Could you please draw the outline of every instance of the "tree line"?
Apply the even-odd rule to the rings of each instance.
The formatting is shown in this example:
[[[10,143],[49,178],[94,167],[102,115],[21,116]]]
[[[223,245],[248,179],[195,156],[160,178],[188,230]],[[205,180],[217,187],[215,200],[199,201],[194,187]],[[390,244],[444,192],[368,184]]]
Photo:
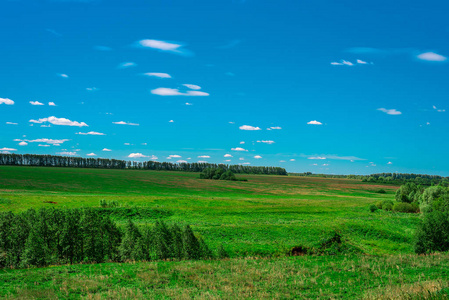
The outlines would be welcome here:
[[[285,175],[287,175],[287,171],[283,168],[279,167],[253,166],[241,165],[213,164],[209,163],[176,163],[148,161],[143,162],[98,158],[88,158],[63,156],[28,154],[0,154],[0,165],[34,166],[53,167],[97,168],[108,169],[128,169],[151,170],[177,171],[194,172],[201,172],[208,168],[219,168],[239,174]]]
[[[43,208],[36,211],[32,209],[16,214],[9,212],[0,213],[0,267],[14,267],[45,266],[55,264],[92,263],[134,261],[143,261],[167,259],[174,259],[178,260],[223,257],[227,256],[226,250],[220,247],[216,256],[201,238],[197,238],[188,224],[182,227],[177,224],[166,225],[163,221],[158,221],[152,226],[144,226],[140,228],[130,220],[123,228],[119,228],[115,222],[107,215],[99,214],[98,210],[90,208],[74,209],[53,209]]]

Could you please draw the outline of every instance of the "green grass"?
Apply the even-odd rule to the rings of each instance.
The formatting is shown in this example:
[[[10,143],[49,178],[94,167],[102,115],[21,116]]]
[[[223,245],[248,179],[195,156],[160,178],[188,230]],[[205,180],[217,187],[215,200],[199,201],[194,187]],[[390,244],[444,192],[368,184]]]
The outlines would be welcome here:
[[[388,298],[400,292],[406,297],[424,297],[427,292],[438,298],[438,291],[448,287],[448,255],[420,257],[413,254],[412,237],[420,215],[389,212],[381,210],[371,214],[369,206],[381,200],[393,200],[397,186],[367,183],[355,180],[311,177],[242,175],[248,182],[200,180],[198,173],[167,172],[161,171],[20,167],[1,166],[0,171],[0,211],[22,211],[29,208],[50,207],[66,208],[81,207],[99,207],[102,199],[118,202],[119,206],[104,211],[120,224],[131,218],[139,225],[152,223],[160,217],[166,221],[188,223],[214,250],[222,243],[233,259],[223,261],[169,262],[59,266],[40,269],[0,271],[0,295],[24,298],[54,297],[85,298],[136,298],[299,298]],[[316,247],[323,237],[334,231],[340,232],[347,249],[358,249],[348,256],[315,256],[285,257],[294,246]],[[387,193],[376,193],[383,188]]]
[[[282,255],[296,245],[312,246],[325,234],[335,230],[340,232],[346,241],[369,255],[405,253],[412,253],[411,236],[418,220],[418,215],[379,211],[375,213],[369,212],[368,206],[382,199],[394,199],[395,186],[364,183],[356,180],[300,177],[244,175],[250,181],[242,182],[200,180],[198,173],[131,170],[19,167],[2,166],[0,170],[0,211],[21,211],[29,208],[48,207],[66,208],[87,206],[98,207],[101,199],[118,202],[120,207],[111,209],[113,218],[122,223],[130,216],[139,224],[152,223],[157,218],[164,218],[167,222],[176,221],[191,224],[195,231],[203,236],[207,243],[214,247],[222,243],[233,257],[252,255]],[[387,190],[386,194],[375,193],[380,188]]]

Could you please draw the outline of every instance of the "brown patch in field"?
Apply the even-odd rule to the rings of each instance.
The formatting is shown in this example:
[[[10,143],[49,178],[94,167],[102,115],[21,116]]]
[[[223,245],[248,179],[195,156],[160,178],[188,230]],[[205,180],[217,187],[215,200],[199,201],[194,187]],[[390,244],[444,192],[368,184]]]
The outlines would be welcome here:
[[[51,201],[43,201],[43,203],[57,204],[57,202]]]
[[[292,248],[290,253],[291,253],[292,256],[303,256],[307,254],[307,249],[301,246],[297,246]]]

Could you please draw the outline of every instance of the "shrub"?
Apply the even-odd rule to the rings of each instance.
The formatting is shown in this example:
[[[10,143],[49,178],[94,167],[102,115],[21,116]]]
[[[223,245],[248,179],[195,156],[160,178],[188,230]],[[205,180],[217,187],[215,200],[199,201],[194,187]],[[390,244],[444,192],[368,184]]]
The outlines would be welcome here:
[[[372,206],[371,204],[369,208],[370,212],[372,212],[373,213],[379,209],[376,205],[372,204]]]
[[[385,203],[383,205],[383,209],[387,211],[391,211],[393,208],[393,204],[390,202]]]
[[[384,194],[387,192],[383,189],[380,189],[375,192],[377,193]]]
[[[384,202],[380,201],[376,203],[376,206],[378,209],[382,209],[383,207],[383,203]]]
[[[392,209],[392,210],[396,212],[409,213],[416,213],[417,211],[416,206],[413,205],[408,203],[402,202],[399,202],[395,203]]]
[[[403,185],[396,191],[395,198],[397,202],[404,202],[409,203],[413,202],[414,198],[414,194],[418,191],[418,187],[415,183],[411,182],[407,182],[407,183]]]
[[[431,253],[437,251],[449,251],[449,212],[432,211],[434,212],[425,213],[423,222],[419,226],[415,234],[414,249],[416,253],[420,254]]]
[[[423,194],[420,196],[419,201],[420,207],[422,211],[427,211],[425,210],[431,209],[433,202],[438,200],[439,198],[444,197],[449,197],[449,193],[447,189],[441,186],[433,186],[424,190]]]

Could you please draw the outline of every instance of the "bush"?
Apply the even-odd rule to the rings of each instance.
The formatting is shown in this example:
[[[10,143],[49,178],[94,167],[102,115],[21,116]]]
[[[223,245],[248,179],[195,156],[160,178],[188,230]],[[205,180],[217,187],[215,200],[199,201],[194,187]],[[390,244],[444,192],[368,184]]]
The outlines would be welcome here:
[[[417,229],[415,234],[414,249],[416,253],[421,254],[432,253],[436,251],[449,251],[449,212],[433,211],[424,215],[424,219]]]
[[[420,197],[419,200],[420,207],[422,211],[425,211],[432,208],[432,206],[433,202],[438,200],[443,197],[444,198],[448,197],[449,199],[449,193],[447,189],[441,186],[433,186],[424,190],[424,191]]]
[[[200,174],[200,179],[206,179],[221,180],[225,180],[236,181],[237,179],[235,175],[230,170],[226,171],[224,169],[220,168],[212,169],[214,168],[207,168],[201,173]]]
[[[411,204],[403,202],[399,202],[395,203],[392,209],[394,212],[409,213],[416,213],[417,211],[417,207]]]
[[[376,205],[372,204],[369,208],[370,212],[374,213],[375,212],[379,209]]]
[[[376,203],[376,206],[378,209],[382,209],[383,207],[383,203],[384,202],[380,201]]]
[[[419,191],[418,187],[415,183],[411,182],[407,182],[407,183],[403,185],[396,191],[395,198],[397,202],[403,202],[410,203],[414,201],[415,194]]]
[[[393,203],[388,202],[383,204],[383,209],[387,211],[391,211],[393,208]]]
[[[375,192],[377,193],[384,194],[387,192],[383,189],[380,189]]]

